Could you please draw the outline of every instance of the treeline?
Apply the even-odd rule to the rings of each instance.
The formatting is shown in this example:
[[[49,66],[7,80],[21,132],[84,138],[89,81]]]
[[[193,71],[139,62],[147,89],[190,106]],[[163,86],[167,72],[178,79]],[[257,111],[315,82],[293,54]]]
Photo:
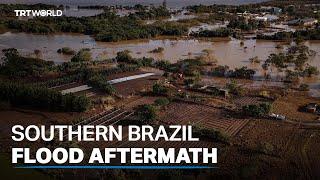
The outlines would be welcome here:
[[[232,30],[228,28],[218,28],[220,29],[212,30],[205,30],[198,32],[194,32],[190,34],[190,36],[199,37],[228,37],[232,35]]]
[[[289,40],[293,38],[293,33],[291,32],[278,32],[272,35],[257,34],[257,38],[256,36],[257,39],[268,40]]]
[[[68,72],[70,73],[67,74],[62,76],[62,77],[42,82],[33,83],[36,85],[44,87],[48,87],[48,88],[65,84],[75,82],[81,82],[90,83],[89,80],[96,76],[101,76],[106,77],[110,75],[125,72],[130,72],[138,70],[139,66],[131,65],[121,64],[117,66],[117,67],[99,70],[93,70],[89,68],[85,67],[75,70],[75,69]],[[79,66],[75,66],[75,68],[77,67]],[[72,63],[67,63],[70,64]]]
[[[235,29],[239,29],[247,31],[251,31],[256,29],[261,26],[263,25],[257,21],[253,20],[248,20],[248,21],[246,20],[242,17],[236,17],[238,18],[234,18],[231,20],[230,21],[227,27],[230,28]]]
[[[9,102],[11,105],[18,106],[26,106],[28,107],[44,109],[52,111],[59,111],[78,112],[82,112],[88,109],[90,105],[89,99],[84,96],[76,96],[71,94],[63,95],[59,92],[42,87],[8,82],[0,82],[0,100]]]
[[[252,79],[255,73],[255,70],[247,68],[248,67],[244,66],[240,68],[236,68],[233,70],[231,70],[230,71],[229,66],[224,66],[220,65],[213,68],[212,69],[210,73],[209,71],[209,75],[220,77],[227,77],[243,79]]]
[[[202,5],[198,5],[188,6],[187,9],[192,12],[197,13],[210,13],[221,12],[238,13],[242,13],[246,11],[251,11],[249,12],[255,13],[260,12],[260,5],[258,4],[238,5],[240,6],[228,5],[219,5],[216,4],[212,5],[207,5],[209,6]]]
[[[167,18],[171,16],[171,14],[166,8],[162,6],[156,7],[152,7],[149,9],[148,9],[144,6],[141,5],[141,6],[136,5],[135,7],[138,11],[133,14],[130,15],[133,16],[143,20],[152,19]]]
[[[3,63],[0,64],[0,74],[2,74],[11,77],[39,77],[50,71],[54,68],[54,63],[51,61],[47,61],[40,59],[20,56],[17,50],[18,49],[11,48],[2,50],[3,54],[4,54]]]
[[[42,17],[30,19],[26,21],[14,19],[4,19],[5,24],[7,28],[17,30],[23,32],[37,33],[41,33],[45,34],[57,32],[67,32],[82,33],[94,36],[96,40],[110,42],[115,41],[137,39],[145,38],[149,38],[161,35],[182,35],[188,33],[188,29],[185,24],[174,22],[162,22],[154,24],[146,25],[141,22],[135,15],[131,16],[127,16],[121,17],[111,12],[105,12],[105,13],[90,17],[68,17],[64,16],[60,17]]]
[[[300,30],[293,32],[278,32],[272,35],[267,35],[259,34],[257,35],[257,39],[270,40],[289,40],[293,39],[310,40],[320,40],[320,29],[309,29],[307,30]]]

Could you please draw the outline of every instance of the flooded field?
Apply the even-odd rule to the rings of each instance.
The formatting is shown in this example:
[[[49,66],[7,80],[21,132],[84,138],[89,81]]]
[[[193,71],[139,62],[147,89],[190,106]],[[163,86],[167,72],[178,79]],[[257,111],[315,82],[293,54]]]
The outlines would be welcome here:
[[[70,60],[72,56],[63,55],[56,52],[58,49],[64,47],[70,47],[76,50],[83,48],[90,48],[94,60],[101,60],[115,57],[117,52],[125,50],[129,50],[132,56],[137,58],[144,57],[152,57],[158,60],[168,60],[173,63],[182,59],[191,58],[199,56],[203,56],[209,59],[216,60],[219,65],[226,65],[233,69],[234,68],[245,66],[256,70],[256,78],[262,75],[263,71],[260,64],[250,64],[249,59],[256,56],[262,61],[266,60],[270,53],[275,53],[283,51],[275,47],[282,42],[251,40],[245,40],[243,46],[240,45],[240,40],[235,39],[215,41],[192,39],[163,39],[143,40],[127,41],[110,43],[104,42],[96,42],[92,37],[85,35],[73,34],[40,35],[21,33],[15,33],[7,32],[0,35],[0,50],[13,47],[18,49],[20,53],[26,56],[30,56],[42,58],[59,64]],[[320,42],[314,41],[304,43],[317,53],[311,59],[311,64],[320,68]],[[310,85],[312,95],[316,96],[320,96],[319,77],[303,80]],[[161,46],[165,50],[161,53],[150,53],[150,51]],[[283,76],[283,73],[273,73],[273,77]],[[41,53],[36,55],[34,52],[37,48]],[[254,86],[261,86],[260,81],[254,84]]]
[[[72,57],[63,55],[57,53],[57,49],[64,47],[70,47],[76,50],[83,48],[88,48],[92,49],[93,59],[98,60],[115,57],[117,52],[125,50],[130,50],[133,57],[152,57],[156,59],[164,59],[172,62],[176,62],[181,59],[190,58],[202,55],[204,56],[208,56],[212,59],[216,59],[220,65],[227,65],[232,68],[250,65],[249,59],[253,57],[258,56],[260,60],[264,61],[270,53],[281,52],[281,50],[275,48],[277,44],[281,44],[281,42],[250,40],[245,40],[243,46],[240,45],[240,40],[235,39],[215,41],[192,39],[181,39],[177,40],[173,39],[137,40],[131,41],[126,41],[113,43],[101,42],[96,42],[92,37],[85,35],[73,34],[40,35],[21,33],[15,33],[7,32],[0,35],[0,49],[11,48],[9,47],[17,48],[21,54],[32,56],[36,56],[33,51],[37,49],[42,52],[38,55],[41,58],[58,63],[69,61]],[[320,42],[306,42],[307,46],[318,53],[312,58],[311,64],[320,68]],[[159,47],[163,47],[164,51],[161,53],[148,53],[152,50]],[[251,65],[254,67],[258,65]]]

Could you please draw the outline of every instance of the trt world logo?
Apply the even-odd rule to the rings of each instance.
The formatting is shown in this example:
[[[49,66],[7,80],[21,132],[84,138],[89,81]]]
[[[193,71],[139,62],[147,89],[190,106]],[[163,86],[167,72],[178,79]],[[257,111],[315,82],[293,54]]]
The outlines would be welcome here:
[[[21,17],[31,16],[36,17],[38,16],[43,17],[54,16],[52,17],[62,16],[62,10],[14,10],[14,11],[16,15],[16,16]]]

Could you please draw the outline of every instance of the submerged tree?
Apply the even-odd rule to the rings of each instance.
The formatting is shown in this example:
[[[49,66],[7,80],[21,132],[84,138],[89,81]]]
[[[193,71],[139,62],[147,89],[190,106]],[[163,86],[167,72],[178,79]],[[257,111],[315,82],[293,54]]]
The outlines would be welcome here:
[[[82,49],[79,51],[78,52],[71,60],[73,62],[82,62],[91,61],[92,59],[92,55],[90,51],[91,50],[87,48],[83,48],[85,49]]]

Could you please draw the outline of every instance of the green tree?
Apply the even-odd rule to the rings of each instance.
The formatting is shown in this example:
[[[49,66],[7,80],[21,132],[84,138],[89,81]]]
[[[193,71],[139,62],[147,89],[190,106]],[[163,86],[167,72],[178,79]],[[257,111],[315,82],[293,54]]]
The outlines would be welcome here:
[[[244,106],[243,105],[242,110],[244,115],[255,117],[262,117],[266,115],[268,115],[271,110],[271,104],[269,103],[262,103],[258,105],[253,104]]]
[[[119,62],[131,63],[135,63],[135,62],[134,58],[130,55],[130,51],[129,50],[125,50],[123,51],[117,52],[116,60]]]
[[[155,104],[158,106],[165,106],[169,104],[170,103],[169,99],[165,98],[160,98],[155,100]]]
[[[78,52],[71,60],[73,62],[82,62],[91,61],[92,59],[92,55],[90,51],[90,49],[89,49],[86,48],[82,49],[79,51]]]
[[[153,121],[157,118],[157,111],[155,107],[151,105],[141,105],[137,108],[136,112],[136,116],[137,115],[140,121],[142,121],[142,122],[147,124],[152,122]]]
[[[164,86],[158,83],[155,83],[153,86],[152,90],[153,94],[158,95],[167,95],[168,91],[168,89]]]

